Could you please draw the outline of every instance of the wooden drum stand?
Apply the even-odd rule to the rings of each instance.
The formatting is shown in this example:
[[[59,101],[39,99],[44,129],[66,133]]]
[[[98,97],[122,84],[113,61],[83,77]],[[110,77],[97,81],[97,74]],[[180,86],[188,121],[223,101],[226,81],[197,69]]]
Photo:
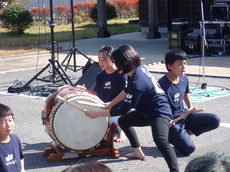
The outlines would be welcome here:
[[[110,155],[115,157],[116,159],[120,157],[119,152],[118,150],[114,148],[114,141],[113,139],[116,126],[114,123],[108,126],[108,132],[106,138],[101,141],[96,147],[91,150],[87,150],[72,152],[64,152],[66,151],[55,144],[56,143],[51,142],[50,144],[51,148],[47,149],[44,150],[43,155],[44,156],[48,156],[48,161],[59,161],[65,159],[69,159],[73,158],[84,157],[93,155],[102,156],[106,156]]]

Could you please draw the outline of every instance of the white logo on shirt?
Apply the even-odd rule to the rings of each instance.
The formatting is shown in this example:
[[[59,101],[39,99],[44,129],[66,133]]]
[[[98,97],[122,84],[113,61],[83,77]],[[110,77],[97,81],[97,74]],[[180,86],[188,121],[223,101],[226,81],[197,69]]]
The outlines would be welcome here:
[[[174,96],[174,102],[179,101],[180,97],[180,93],[176,93]]]
[[[10,161],[13,160],[13,154],[8,154],[7,158],[6,156],[5,158],[8,163]]]
[[[129,94],[127,94],[126,96],[126,100],[125,98],[124,102],[129,103],[131,103],[131,100],[133,95]]]
[[[108,81],[106,82],[105,83],[104,89],[111,89],[111,82]]]
[[[150,77],[155,88],[157,93],[164,93],[163,89],[161,88],[159,84],[156,80],[148,70],[142,67],[142,71],[149,77]]]
[[[131,94],[127,94],[126,97],[127,99],[131,99],[132,97],[132,95]]]
[[[146,69],[142,67],[143,68],[141,68],[144,73],[149,77],[151,77],[151,73],[146,70]]]
[[[9,156],[5,157],[6,161],[6,165],[8,165],[6,166],[16,164],[16,160],[12,160],[14,159],[13,154],[9,154],[7,155]]]

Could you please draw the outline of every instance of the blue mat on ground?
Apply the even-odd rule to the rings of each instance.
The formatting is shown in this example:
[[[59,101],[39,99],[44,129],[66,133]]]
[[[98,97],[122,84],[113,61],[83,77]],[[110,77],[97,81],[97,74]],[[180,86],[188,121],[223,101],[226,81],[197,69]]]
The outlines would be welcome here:
[[[211,88],[207,87],[207,89],[195,88],[197,89],[191,88],[190,87],[191,94],[191,98],[192,102],[200,102],[207,101],[212,99],[219,98],[221,97],[230,95],[230,91],[225,89],[213,87],[214,88],[210,87]]]

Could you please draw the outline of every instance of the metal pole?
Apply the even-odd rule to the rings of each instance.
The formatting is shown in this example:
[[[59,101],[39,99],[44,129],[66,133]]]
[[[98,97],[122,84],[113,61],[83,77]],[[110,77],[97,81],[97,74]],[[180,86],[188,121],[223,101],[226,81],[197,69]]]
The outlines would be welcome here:
[[[53,0],[50,0],[50,19],[49,24],[51,31],[51,58],[50,60],[52,64],[54,64],[53,61],[55,60],[54,45],[54,32],[55,22],[53,18]],[[52,65],[53,76],[52,80],[53,78],[53,84],[55,81],[55,77],[56,79],[55,74],[55,65]]]
[[[76,71],[76,53],[75,46],[76,48],[75,41],[75,34],[74,21],[75,23],[74,19],[74,15],[73,4],[73,0],[71,0],[70,4],[71,2],[71,14],[72,28],[72,47],[74,48],[73,51],[73,57],[74,63],[73,61],[74,65],[74,71]]]
[[[205,66],[204,68],[205,64],[204,64],[205,62],[204,57],[206,44],[205,29],[205,24],[204,15],[203,2],[204,1],[200,0],[201,12],[201,19],[202,17],[200,24],[201,40],[202,41],[201,45],[202,57],[203,73],[203,81],[202,88],[206,89],[204,88],[206,88],[206,83],[204,83],[205,79]]]

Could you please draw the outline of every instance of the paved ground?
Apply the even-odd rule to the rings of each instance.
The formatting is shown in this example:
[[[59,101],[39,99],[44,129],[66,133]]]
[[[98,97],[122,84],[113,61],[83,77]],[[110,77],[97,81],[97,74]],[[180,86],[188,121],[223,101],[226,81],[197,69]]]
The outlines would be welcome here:
[[[75,47],[76,50],[79,51],[88,57],[93,59],[97,62],[97,53],[100,48],[105,45],[109,45],[115,48],[123,44],[129,44],[133,46],[141,55],[143,64],[152,64],[164,60],[164,56],[168,49],[168,36],[165,30],[163,28],[161,34],[162,38],[158,39],[145,39],[146,33],[137,32],[133,33],[125,34],[118,35],[107,38],[96,38],[80,40],[76,41],[76,46],[73,46],[71,42],[59,43],[58,46],[68,50]],[[190,54],[189,56],[194,58],[188,60],[189,68],[187,69],[188,73],[201,74],[217,76],[230,76],[230,67],[229,54],[221,56],[210,56],[203,59],[200,55],[194,54]],[[42,52],[30,54],[17,56],[0,57],[1,62],[0,67],[0,74],[2,73],[20,69],[21,70],[42,67],[48,63],[48,60],[52,55]],[[76,60],[77,64],[84,64],[88,61],[84,56],[77,52],[76,56]],[[165,71],[165,67],[163,63],[163,65],[149,65],[149,69],[153,71]],[[55,56],[61,63],[65,57],[66,59],[68,51],[59,51],[59,55]],[[203,66],[205,66],[204,73],[203,70]]]
[[[41,123],[41,112],[44,108],[45,104],[45,97],[41,98],[25,94],[11,94],[7,93],[7,89],[12,85],[16,79],[27,82],[39,71],[46,65],[51,57],[49,53],[38,53],[36,54],[26,54],[18,56],[0,57],[0,79],[1,83],[0,88],[0,102],[9,105],[15,113],[16,128],[15,133],[20,137],[23,144],[23,148],[25,153],[25,161],[26,171],[31,172],[48,172],[50,171],[59,172],[70,165],[77,163],[92,161],[100,161],[111,167],[117,172],[125,171],[129,172],[134,171],[144,171],[142,172],[156,171],[163,172],[168,171],[165,161],[152,140],[151,132],[149,127],[140,128],[136,128],[143,150],[146,155],[146,160],[127,159],[123,156],[131,151],[131,149],[128,141],[121,143],[115,143],[115,148],[119,150],[120,154],[120,158],[116,159],[111,156],[105,156],[101,157],[95,156],[71,159],[53,162],[48,162],[46,157],[42,156],[42,153],[45,149],[50,147],[49,144],[52,140],[44,130],[45,126]],[[96,61],[97,59],[97,51],[104,45],[110,45],[116,47],[122,44],[130,44],[140,53],[144,64],[150,64],[164,60],[164,55],[168,50],[168,44],[167,33],[162,30],[162,38],[153,40],[149,40],[145,39],[146,34],[139,32],[114,36],[107,38],[95,38],[76,41],[77,45],[77,49]],[[199,103],[194,103],[194,107],[205,108],[206,111],[215,113],[219,115],[221,119],[221,126],[215,130],[204,134],[199,137],[193,137],[198,147],[196,151],[191,156],[187,157],[178,156],[178,161],[182,172],[189,160],[199,155],[209,151],[221,151],[230,154],[229,143],[230,137],[229,135],[230,121],[229,113],[230,109],[229,104],[230,96],[223,96],[223,97]],[[230,74],[230,58],[228,54],[220,57],[205,57],[204,70],[203,72],[202,57],[193,58],[188,60],[188,75],[190,75],[190,85],[200,87],[203,82],[207,83],[207,93],[210,87],[214,87],[225,90],[230,88],[230,82],[229,78]],[[147,65],[157,79],[164,75],[165,69],[164,64],[159,64],[155,65]],[[81,71],[76,72],[67,69],[67,73],[74,82],[78,80],[81,76]],[[77,64],[81,65],[85,65],[87,59],[77,53]],[[61,52],[58,56],[60,62],[67,56],[67,52]],[[61,43],[58,45],[67,48],[72,47],[71,43]],[[36,80],[30,85],[36,86],[45,84]],[[47,77],[48,70],[41,74]],[[189,55],[193,57],[196,55]]]

